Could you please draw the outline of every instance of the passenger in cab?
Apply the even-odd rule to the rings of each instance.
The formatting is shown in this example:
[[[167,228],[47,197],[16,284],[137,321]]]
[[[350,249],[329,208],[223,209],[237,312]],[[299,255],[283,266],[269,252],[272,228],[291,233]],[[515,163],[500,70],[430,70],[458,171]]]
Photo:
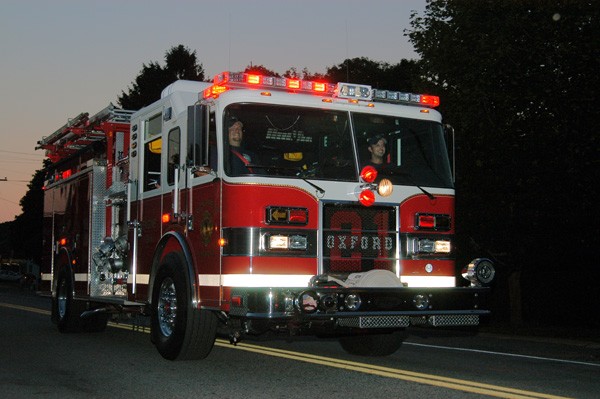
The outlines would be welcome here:
[[[379,134],[374,136],[373,136],[367,140],[368,146],[368,150],[370,154],[369,160],[362,165],[364,167],[369,165],[375,167],[379,171],[385,167],[384,159],[386,152],[387,141],[383,135]]]

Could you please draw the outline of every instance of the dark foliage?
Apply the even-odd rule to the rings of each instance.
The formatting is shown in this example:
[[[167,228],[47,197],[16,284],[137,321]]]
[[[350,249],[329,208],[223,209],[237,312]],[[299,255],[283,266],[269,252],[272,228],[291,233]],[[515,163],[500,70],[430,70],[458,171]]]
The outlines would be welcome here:
[[[585,311],[565,308],[574,293],[587,304],[597,302],[592,276],[598,276],[599,260],[596,250],[600,244],[599,213],[595,204],[595,188],[600,180],[600,142],[593,126],[599,115],[593,100],[598,99],[600,59],[598,30],[600,5],[596,2],[539,0],[534,2],[429,0],[424,16],[413,15],[408,35],[422,59],[421,67],[428,86],[443,98],[442,109],[446,121],[454,126],[457,132],[457,217],[464,250],[468,242],[475,242],[504,261],[506,279],[519,275],[523,296],[525,317],[540,319],[555,317],[560,310],[562,319],[571,321],[584,316]]]
[[[258,74],[270,76],[275,76],[279,77],[280,75],[277,73],[269,69],[262,65],[254,65],[250,64],[250,65],[246,67],[244,71],[245,73]]]
[[[329,67],[326,74],[327,79],[332,82],[341,82],[369,84],[374,87],[388,90],[415,91],[415,86],[418,82],[418,66],[417,61],[404,59],[397,64],[391,64],[383,62],[377,62],[365,57],[358,57],[360,58],[347,59],[342,63],[338,65]]]
[[[118,103],[122,108],[132,110],[138,110],[150,104],[159,99],[163,89],[174,81],[182,79],[200,81],[204,81],[204,71],[202,65],[197,63],[196,52],[192,52],[187,48],[182,45],[178,45],[167,51],[165,55],[165,60],[166,64],[164,67],[155,62],[144,64],[142,69],[126,93],[124,90],[118,98]]]
[[[31,260],[40,265],[41,253],[42,227],[43,205],[43,188],[45,173],[42,169],[35,172],[31,181],[28,185],[29,189],[21,200],[20,204],[23,211],[20,215],[16,216],[14,221],[0,224],[0,230],[6,233],[0,245],[0,253],[4,257],[8,257]]]

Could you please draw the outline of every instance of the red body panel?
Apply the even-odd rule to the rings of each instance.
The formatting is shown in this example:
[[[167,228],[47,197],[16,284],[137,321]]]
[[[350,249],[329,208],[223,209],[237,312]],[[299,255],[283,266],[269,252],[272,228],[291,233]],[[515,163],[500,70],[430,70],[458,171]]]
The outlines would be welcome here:
[[[436,198],[432,200],[425,195],[419,195],[408,198],[400,204],[400,229],[401,233],[424,235],[447,235],[450,240],[455,231],[454,220],[454,196],[444,195],[436,195]],[[455,276],[455,261],[452,259],[437,259],[403,259],[401,263],[401,274],[407,276]],[[434,231],[420,230],[415,227],[415,215],[419,213],[432,214],[440,214],[449,215],[451,220],[450,229],[446,231]],[[428,264],[433,269],[429,272],[425,271]]]
[[[441,214],[445,214],[450,216],[452,222],[450,226],[450,230],[442,232],[445,234],[454,234],[455,231],[454,226],[454,196],[444,195],[436,195],[435,199],[431,200],[425,194],[409,197],[400,204],[400,229],[401,233],[412,233],[416,231],[415,226],[415,214],[420,213]],[[420,233],[438,233],[436,232],[429,232],[421,230]]]
[[[290,257],[274,256],[270,257],[264,256],[255,256],[250,262],[250,257],[246,256],[229,256],[223,258],[223,274],[243,274],[247,273],[262,274],[309,274],[313,275],[317,273],[318,262],[316,257],[310,258]]]
[[[305,227],[311,229],[316,229],[318,225],[318,205],[315,197],[305,191],[295,187],[237,184],[231,184],[223,183],[223,227],[266,227],[265,214],[267,206],[279,206],[300,207],[308,209],[308,223]]]

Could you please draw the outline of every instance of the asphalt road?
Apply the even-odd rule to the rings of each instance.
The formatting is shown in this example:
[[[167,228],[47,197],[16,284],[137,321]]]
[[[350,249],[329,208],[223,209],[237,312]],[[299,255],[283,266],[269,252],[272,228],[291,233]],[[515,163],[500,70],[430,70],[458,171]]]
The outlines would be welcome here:
[[[321,340],[309,338],[258,340],[247,340],[235,347],[219,338],[209,358],[200,361],[174,362],[164,360],[152,346],[147,331],[134,331],[130,325],[112,323],[104,333],[60,334],[49,318],[49,300],[20,290],[14,285],[0,283],[0,397],[5,398],[139,398],[409,398],[553,398],[557,397],[600,398],[600,345],[591,342],[558,340],[550,338],[522,338],[490,334],[468,335],[455,332],[414,330],[401,349],[391,357],[369,358],[346,355],[335,340]]]

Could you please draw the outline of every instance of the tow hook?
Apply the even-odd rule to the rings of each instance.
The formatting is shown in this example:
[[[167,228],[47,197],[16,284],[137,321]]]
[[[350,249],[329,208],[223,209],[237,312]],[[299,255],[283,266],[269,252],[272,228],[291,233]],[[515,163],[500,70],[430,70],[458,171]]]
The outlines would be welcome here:
[[[230,333],[229,338],[230,343],[236,346],[238,342],[240,342],[242,334],[241,333],[238,329],[237,331],[232,331],[234,332]]]

